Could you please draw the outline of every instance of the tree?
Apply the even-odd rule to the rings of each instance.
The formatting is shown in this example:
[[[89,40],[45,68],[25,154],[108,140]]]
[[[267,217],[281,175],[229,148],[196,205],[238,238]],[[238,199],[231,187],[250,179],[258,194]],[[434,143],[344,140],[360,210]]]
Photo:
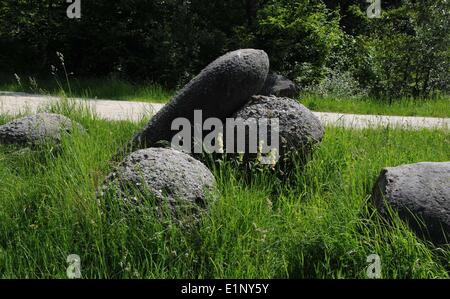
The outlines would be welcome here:
[[[405,1],[404,5],[386,12],[380,22],[374,20],[372,26],[373,33],[371,37],[372,45],[372,54],[374,58],[374,68],[378,81],[374,89],[379,95],[390,97],[408,96],[415,97],[428,97],[439,90],[444,91],[449,91],[450,40],[449,21],[450,6],[448,0],[423,0],[421,1]]]
[[[339,25],[339,16],[333,11],[328,10],[321,1],[302,0],[290,1],[285,0],[283,1],[271,1],[259,12],[258,19],[257,46],[267,51],[271,60],[271,65],[272,69],[281,72],[290,77],[298,79],[303,86],[311,83],[320,78],[325,64],[333,48],[338,44],[342,37]],[[306,71],[308,73],[308,77],[303,76]]]

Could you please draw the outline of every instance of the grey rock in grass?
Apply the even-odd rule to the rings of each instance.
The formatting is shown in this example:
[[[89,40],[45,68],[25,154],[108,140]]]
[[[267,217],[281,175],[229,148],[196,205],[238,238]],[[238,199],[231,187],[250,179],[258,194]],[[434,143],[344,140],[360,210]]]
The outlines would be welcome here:
[[[228,117],[247,102],[251,95],[258,93],[263,86],[269,70],[269,60],[267,55],[263,50],[247,49],[242,49],[225,54],[214,61],[204,69],[182,89],[178,92],[176,96],[157,113],[144,128],[144,129],[135,136],[132,143],[133,148],[144,148],[156,145],[158,141],[170,141],[177,132],[170,129],[173,120],[180,117],[186,118],[193,123],[194,110],[202,110],[203,119],[214,117],[221,119]]]
[[[233,118],[241,118],[245,120],[251,119],[272,118],[277,118],[279,121],[279,153],[281,159],[287,158],[287,154],[299,154],[303,157],[312,151],[314,145],[320,143],[324,135],[324,129],[320,121],[311,111],[295,100],[286,97],[282,98],[273,96],[263,96],[260,95],[252,97],[250,101],[233,115]],[[271,140],[270,126],[269,128],[267,141]],[[249,141],[248,131],[246,131],[246,141]]]
[[[272,73],[267,76],[266,81],[262,89],[258,94],[268,96],[272,95],[280,97],[296,98],[299,92],[298,88],[294,82],[281,75],[274,73]]]
[[[61,140],[62,134],[72,132],[74,124],[77,126],[80,131],[84,132],[84,128],[78,123],[74,123],[70,119],[62,115],[49,113],[41,113],[14,120],[4,125],[0,126],[0,144],[13,144],[34,146],[48,142],[58,146]]]
[[[184,224],[197,222],[201,214],[207,210],[209,200],[214,198],[215,179],[207,167],[199,161],[186,154],[171,148],[147,148],[132,153],[121,162],[106,179],[101,191],[114,196],[119,196],[124,201],[138,206],[146,200],[156,200],[155,208],[161,216],[163,211],[168,211],[173,219]]]
[[[373,189],[373,199],[377,208],[383,216],[389,216],[389,206],[400,215],[419,236],[427,238],[436,243],[444,243],[445,239],[450,237],[450,162],[421,162],[421,163],[401,165],[397,167],[391,167],[383,169]]]

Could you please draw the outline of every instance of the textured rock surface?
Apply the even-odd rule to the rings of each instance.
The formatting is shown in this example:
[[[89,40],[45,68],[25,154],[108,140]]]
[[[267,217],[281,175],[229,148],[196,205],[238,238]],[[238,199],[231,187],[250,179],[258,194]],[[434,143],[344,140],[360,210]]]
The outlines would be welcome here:
[[[274,73],[272,73],[267,76],[266,81],[262,89],[258,94],[268,96],[272,95],[282,97],[294,98],[298,96],[298,89],[295,83],[281,75]]]
[[[124,159],[120,164],[106,179],[103,187],[103,191],[107,192],[107,190],[116,189],[116,195],[121,195],[124,200],[137,204],[142,200],[142,195],[147,196],[153,196],[157,201],[157,211],[162,204],[167,204],[173,216],[179,221],[184,222],[183,218],[198,220],[198,216],[207,209],[207,200],[213,197],[215,182],[213,175],[205,165],[186,154],[170,148],[149,148],[134,152]]]
[[[189,83],[166,105],[153,117],[143,130],[134,137],[133,148],[144,148],[155,145],[160,140],[170,141],[176,132],[171,130],[172,121],[179,117],[184,117],[193,122],[193,110],[202,110],[203,118],[214,117],[221,119],[228,117],[247,102],[250,96],[260,91],[268,74],[269,62],[267,54],[263,50],[242,49],[228,53],[214,61],[204,69]]]
[[[7,144],[36,145],[46,142],[51,142],[58,145],[61,140],[61,133],[70,133],[72,130],[72,121],[66,117],[62,115],[47,113],[41,113],[14,120],[0,127],[0,143]],[[77,124],[79,130],[84,131],[83,127],[81,125]]]
[[[448,238],[450,235],[450,162],[421,162],[421,163],[402,165],[397,167],[387,168],[383,169],[375,185],[373,192],[373,198],[377,208],[381,214],[387,216],[388,212],[385,203],[389,204],[393,209],[399,213],[400,217],[409,223],[410,227],[414,230],[421,236],[427,237],[438,243],[443,242],[443,230]],[[426,227],[426,229],[415,220],[418,216]]]
[[[253,96],[251,101],[233,115],[234,118],[238,118],[247,119],[252,118],[256,119],[265,118],[279,118],[279,136],[280,147],[279,152],[282,157],[289,151],[306,153],[311,150],[311,146],[318,143],[322,140],[324,133],[324,129],[319,120],[311,111],[293,99],[287,98],[281,98],[273,96]],[[270,140],[270,130],[267,138]],[[248,134],[246,138],[248,141]]]

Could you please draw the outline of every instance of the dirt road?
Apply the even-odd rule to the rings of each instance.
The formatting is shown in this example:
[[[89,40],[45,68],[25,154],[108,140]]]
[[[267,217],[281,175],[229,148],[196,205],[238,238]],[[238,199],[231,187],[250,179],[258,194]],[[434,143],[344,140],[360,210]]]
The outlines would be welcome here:
[[[379,127],[398,127],[410,129],[433,128],[450,129],[450,118],[416,117],[394,116],[363,115],[321,112],[313,112],[325,125],[329,125],[356,128]],[[100,118],[117,121],[122,120],[138,121],[143,117],[152,115],[160,109],[164,104],[157,104],[138,102],[103,100],[69,99],[78,105],[88,108]],[[16,115],[22,113],[30,114],[39,111],[45,111],[48,106],[62,100],[56,97],[9,92],[0,92],[0,114]]]

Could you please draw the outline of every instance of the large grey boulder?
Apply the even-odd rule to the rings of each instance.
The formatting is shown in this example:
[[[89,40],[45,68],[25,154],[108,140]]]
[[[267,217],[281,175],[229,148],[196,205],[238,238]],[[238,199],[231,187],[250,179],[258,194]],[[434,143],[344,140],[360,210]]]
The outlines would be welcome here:
[[[144,148],[156,145],[158,141],[170,141],[177,132],[170,129],[173,120],[180,117],[187,118],[193,124],[194,110],[202,110],[203,119],[214,117],[221,119],[228,117],[247,102],[251,95],[258,93],[263,86],[269,70],[269,60],[267,55],[263,50],[247,49],[230,52],[218,58],[204,69],[182,89],[178,93],[169,103],[164,106],[134,138],[132,144],[134,148]]]
[[[121,162],[106,179],[102,191],[114,197],[119,197],[126,202],[138,206],[146,200],[156,200],[155,207],[159,214],[165,206],[176,221],[184,224],[198,221],[200,215],[207,210],[208,199],[214,199],[215,178],[206,166],[185,153],[169,148],[147,148],[132,153]]]
[[[247,121],[251,119],[259,120],[263,118],[270,119],[278,119],[279,123],[279,145],[278,152],[282,160],[291,154],[299,154],[303,157],[312,151],[314,145],[320,143],[324,135],[324,129],[319,119],[309,110],[295,100],[288,98],[283,98],[272,96],[263,96],[259,95],[252,97],[250,101],[233,115],[233,119],[241,118]],[[267,141],[271,141],[271,128],[269,125],[267,137]],[[250,137],[249,130],[246,130],[245,137],[247,143]],[[235,144],[240,141],[236,139]],[[258,145],[262,142],[258,140]],[[259,123],[258,125],[258,133],[259,131]]]
[[[48,142],[57,145],[60,143],[62,134],[69,133],[73,130],[73,125],[76,125],[80,131],[84,131],[84,129],[80,124],[74,123],[68,118],[62,115],[49,113],[41,113],[14,120],[4,125],[0,126],[0,144],[13,144],[34,146]]]
[[[437,243],[445,242],[444,237],[450,237],[450,162],[421,162],[421,163],[401,165],[397,167],[391,167],[383,169],[373,189],[373,199],[377,208],[383,216],[388,216],[388,206],[398,213],[400,217],[408,223],[410,227],[422,237],[428,238]]]
[[[272,95],[280,97],[296,98],[299,92],[298,88],[294,82],[281,75],[274,73],[270,73],[267,77],[262,90],[257,94],[269,96]]]

